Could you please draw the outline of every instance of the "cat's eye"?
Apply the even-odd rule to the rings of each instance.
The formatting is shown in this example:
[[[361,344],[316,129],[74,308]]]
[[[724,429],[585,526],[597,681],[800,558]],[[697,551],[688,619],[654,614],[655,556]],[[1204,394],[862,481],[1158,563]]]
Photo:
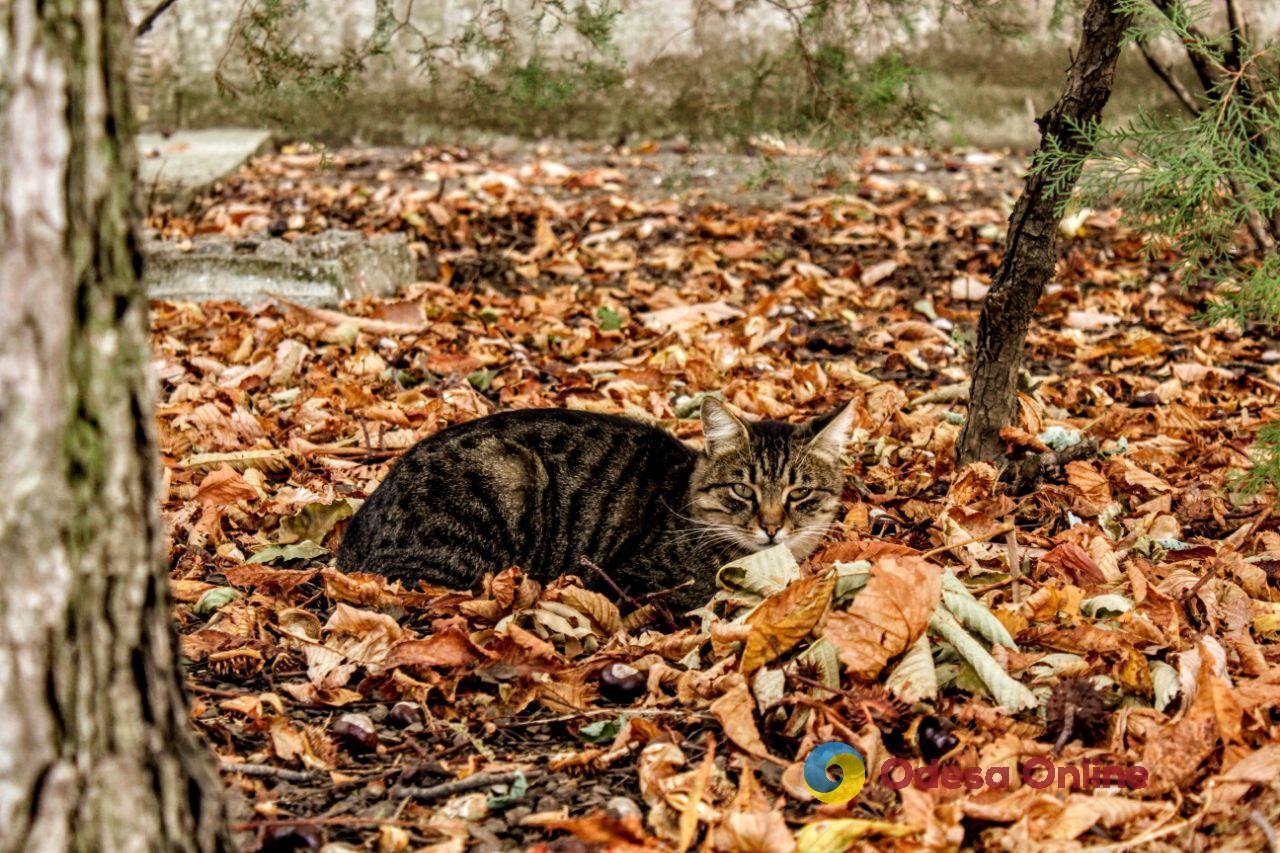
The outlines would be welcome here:
[[[751,499],[754,494],[754,490],[748,485],[744,483],[736,483],[731,486],[731,490],[734,495],[742,499],[747,500]]]
[[[789,501],[794,502],[799,502],[808,498],[813,494],[813,490],[808,488],[794,488],[789,491],[787,496]]]

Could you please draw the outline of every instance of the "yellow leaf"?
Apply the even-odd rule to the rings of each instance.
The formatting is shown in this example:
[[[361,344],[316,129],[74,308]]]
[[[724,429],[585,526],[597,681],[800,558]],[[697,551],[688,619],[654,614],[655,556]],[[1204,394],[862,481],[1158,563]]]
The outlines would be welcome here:
[[[708,747],[702,763],[694,775],[686,803],[681,812],[679,823],[679,839],[677,850],[681,853],[689,849],[693,842],[699,821],[699,811],[714,764],[715,750],[715,741],[708,737]]]
[[[1145,656],[1134,647],[1127,647],[1123,650],[1124,656],[1116,671],[1116,680],[1131,693],[1148,697],[1154,696],[1154,689],[1150,666]]]
[[[871,834],[892,837],[902,837],[913,834],[918,830],[910,826],[883,821],[850,818],[817,821],[804,826],[796,835],[798,853],[843,853],[851,848],[857,840]]]

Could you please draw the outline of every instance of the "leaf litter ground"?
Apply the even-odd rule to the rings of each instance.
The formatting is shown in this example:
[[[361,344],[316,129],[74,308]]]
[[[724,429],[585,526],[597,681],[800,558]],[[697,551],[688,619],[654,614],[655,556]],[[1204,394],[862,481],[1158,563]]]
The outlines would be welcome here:
[[[989,465],[954,471],[952,448],[965,412],[966,354],[1022,166],[1004,155],[869,151],[844,163],[806,161],[812,180],[756,206],[695,157],[650,145],[632,153],[544,149],[505,156],[453,148],[312,151],[294,146],[258,159],[183,210],[154,206],[148,224],[166,238],[292,236],[337,227],[409,235],[421,280],[396,297],[325,310],[291,305],[154,304],[153,337],[173,586],[196,724],[219,757],[248,848],[509,849],[753,849],[1126,847],[1253,849],[1275,841],[1277,738],[1280,537],[1270,499],[1238,497],[1229,487],[1259,425],[1276,413],[1280,357],[1271,338],[1194,319],[1206,296],[1104,210],[1069,216],[1058,268],[1029,341],[1018,423],[1004,433],[1012,454],[1043,453],[1093,438],[1101,451],[1053,472],[1028,494],[1009,494]],[[405,447],[447,425],[511,407],[554,406],[630,414],[697,440],[697,401],[714,392],[755,417],[802,418],[853,398],[860,412],[842,518],[827,547],[800,567],[773,552],[722,572],[722,592],[699,620],[674,629],[644,590],[599,595],[571,577],[543,586],[504,566],[479,590],[412,589],[328,568],[347,519]],[[822,806],[805,789],[800,765],[810,748],[835,739],[858,747],[873,780],[848,804]],[[942,752],[944,765],[1014,768],[1006,789],[886,788],[873,777],[895,755],[921,766]],[[1034,787],[1016,782],[1018,766],[1043,758],[1144,766],[1147,788]]]

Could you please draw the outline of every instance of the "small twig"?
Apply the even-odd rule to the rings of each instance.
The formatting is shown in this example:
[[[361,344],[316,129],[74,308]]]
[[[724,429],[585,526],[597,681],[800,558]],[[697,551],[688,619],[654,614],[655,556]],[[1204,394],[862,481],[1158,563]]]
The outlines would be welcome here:
[[[638,610],[645,605],[624,591],[602,568],[585,556],[581,556],[579,564],[594,572],[627,604],[634,610]],[[677,627],[673,616],[659,604],[654,606],[673,630]]]
[[[1251,207],[1247,210],[1246,221],[1247,229],[1259,253],[1268,253],[1274,246],[1274,241],[1266,231],[1265,222],[1257,211]],[[1246,201],[1244,187],[1236,177],[1229,177],[1228,182],[1234,196],[1242,202]]]
[[[423,826],[423,820],[404,820],[396,818],[359,817],[355,816],[330,816],[328,817],[309,817],[258,819],[233,824],[232,829],[237,832],[244,832],[262,828],[304,826],[354,826],[352,827],[390,825],[430,829]]]
[[[619,708],[601,708],[544,718],[536,718],[517,720],[507,720],[502,723],[504,728],[520,728],[586,719],[602,716],[648,717],[671,716],[679,716],[685,719],[714,719],[713,715],[697,712],[692,712],[684,708],[674,708],[666,709],[652,708],[630,709],[622,707]]]
[[[1206,44],[1210,41],[1196,26],[1188,24],[1184,27],[1185,35],[1180,35],[1179,39],[1186,53],[1189,62],[1196,74],[1201,85],[1207,93],[1215,88],[1215,74],[1224,70],[1217,62],[1213,62],[1201,52],[1199,46]],[[1177,10],[1180,3],[1175,0],[1153,0],[1154,5],[1177,27]]]
[[[677,585],[669,588],[659,590],[643,595],[639,600],[647,603],[659,598],[665,597],[692,586],[696,583],[693,579],[689,579]]]
[[[580,565],[590,570],[596,574],[625,602],[632,607],[636,609],[642,606],[638,601],[624,591],[602,568],[585,556],[580,557]]]
[[[278,778],[284,781],[299,783],[319,781],[320,777],[318,773],[307,771],[299,771],[262,764],[236,762],[223,759],[220,766],[222,772],[238,773],[245,776]]]
[[[1011,527],[1006,536],[1006,546],[1012,586],[1011,592],[1013,604],[1021,604],[1021,587],[1019,583],[1022,574],[1021,569],[1021,559],[1016,534],[1016,527]]]
[[[1277,832],[1267,819],[1256,809],[1251,809],[1249,813],[1249,820],[1260,829],[1266,839],[1270,853],[1280,853],[1280,838],[1277,837]]]
[[[999,527],[992,531],[982,535],[973,537],[960,542],[942,545],[924,552],[919,556],[926,559],[940,553],[969,545],[986,542],[1002,534],[1012,531],[1015,527],[1011,522]]]
[[[1075,718],[1075,709],[1074,705],[1069,704],[1065,707],[1063,726],[1061,732],[1055,741],[1053,749],[1054,755],[1059,755],[1064,746],[1069,742],[1073,733]]]
[[[255,692],[251,690],[233,690],[202,685],[192,680],[188,679],[187,688],[216,698],[231,699],[247,695],[251,695]]]
[[[793,671],[787,671],[786,676],[804,684],[841,696],[849,701],[862,710],[869,724],[875,723],[865,707],[867,696],[859,695],[838,687],[832,687],[823,683],[809,678]],[[797,700],[803,697],[796,697]]]
[[[522,775],[528,780],[542,776],[541,772],[533,771],[526,773],[521,770],[502,773],[477,773],[462,779],[425,787],[398,785],[393,787],[389,793],[394,797],[412,797],[418,800],[434,800],[469,791],[501,784],[510,784]]]
[[[792,704],[801,705],[821,714],[828,724],[839,731],[851,742],[857,742],[857,733],[834,714],[830,706],[807,696],[796,696],[784,697],[783,702]],[[869,726],[875,726],[874,721],[864,707],[860,707]]]
[[[1194,585],[1182,593],[1180,597],[1184,604],[1188,601],[1197,596],[1206,583],[1216,575],[1221,565],[1221,561],[1215,558],[1210,563],[1208,567],[1208,571],[1204,572]]]

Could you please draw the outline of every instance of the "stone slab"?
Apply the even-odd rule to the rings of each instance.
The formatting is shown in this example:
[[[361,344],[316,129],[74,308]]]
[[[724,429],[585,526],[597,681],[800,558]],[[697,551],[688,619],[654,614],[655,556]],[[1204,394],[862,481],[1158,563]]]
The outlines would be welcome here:
[[[275,298],[315,306],[330,306],[367,295],[388,296],[415,279],[416,265],[404,234],[388,234],[371,237],[355,232],[329,231],[288,241],[276,238],[234,239],[206,237],[180,243],[152,239],[144,242],[144,283],[151,298],[179,301],[234,300],[250,306]]]
[[[272,138],[269,131],[257,129],[223,128],[179,131],[167,137],[153,133],[141,133],[137,139],[139,154],[139,178],[146,192],[164,197],[179,196],[206,186],[232,173],[250,158],[268,147]]]

